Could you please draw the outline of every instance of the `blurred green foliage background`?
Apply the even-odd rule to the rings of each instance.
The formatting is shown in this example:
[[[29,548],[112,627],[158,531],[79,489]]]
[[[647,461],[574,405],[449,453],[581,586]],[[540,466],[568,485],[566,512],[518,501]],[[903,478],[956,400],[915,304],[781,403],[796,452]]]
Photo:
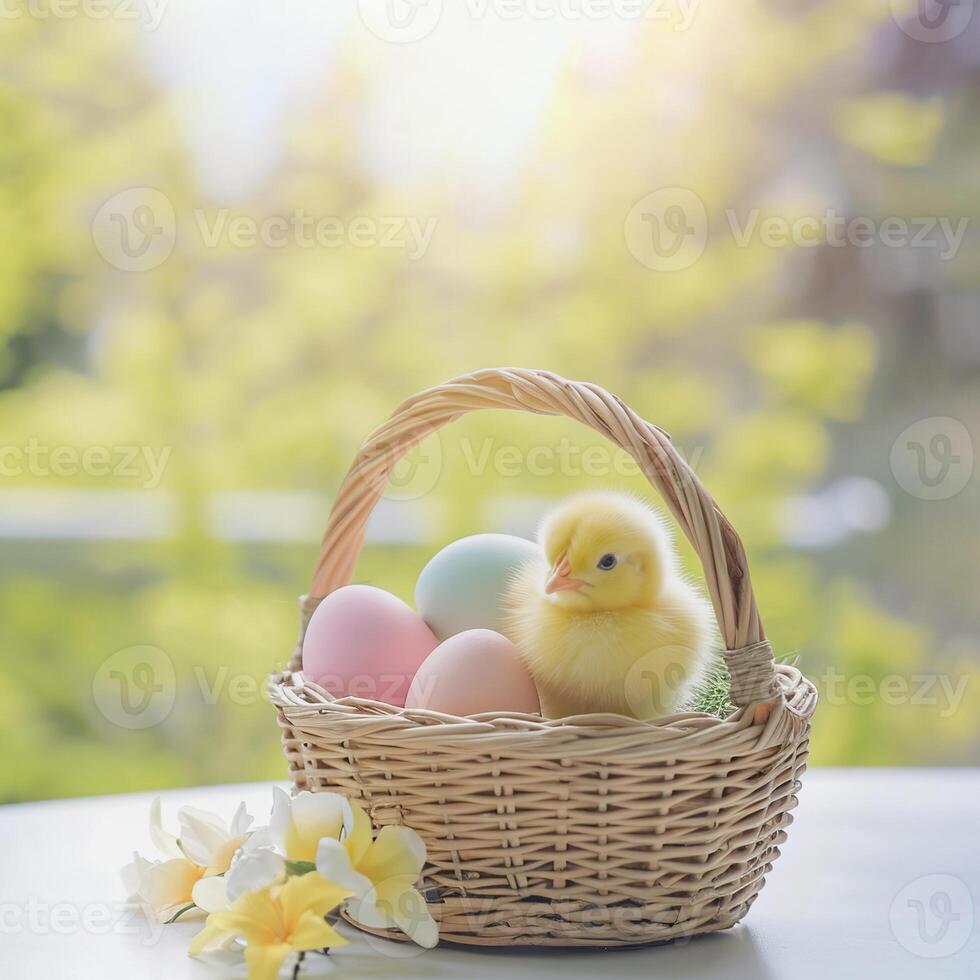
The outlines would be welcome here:
[[[519,364],[598,382],[669,432],[745,539],[764,621],[779,656],[796,655],[823,695],[813,732],[812,763],[847,765],[975,764],[980,758],[978,476],[941,500],[920,482],[900,434],[922,419],[953,439],[952,481],[965,474],[980,413],[980,240],[976,234],[980,50],[976,25],[942,44],[915,39],[886,3],[738,1],[700,9],[686,30],[650,17],[623,24],[475,24],[445,16],[429,37],[394,45],[360,23],[352,4],[325,14],[304,3],[275,11],[251,2],[199,10],[173,0],[153,32],[124,19],[9,17],[0,27],[0,464],[0,800],[16,800],[284,776],[273,710],[261,697],[267,672],[286,660],[330,500],[363,437],[414,391],[479,367]],[[413,453],[380,508],[357,576],[411,599],[416,572],[442,543],[481,529],[527,533],[547,501],[586,484],[644,488],[627,462],[566,420],[490,412],[463,419]],[[819,217],[829,209],[874,222],[922,217],[969,223],[954,256],[938,247],[738,240],[749,219]],[[658,272],[637,255],[625,223],[635,203],[661,188],[689,188],[705,206],[705,251],[687,267]],[[111,656],[139,645],[157,648],[174,668],[173,710],[149,728],[128,727],[98,699]],[[339,220],[344,241],[324,247],[287,230],[285,245],[214,233],[221,220],[297,217]],[[103,206],[125,191],[130,234],[161,231],[140,271]],[[367,238],[383,218],[435,228],[422,254]],[[939,467],[945,444],[922,442]]]

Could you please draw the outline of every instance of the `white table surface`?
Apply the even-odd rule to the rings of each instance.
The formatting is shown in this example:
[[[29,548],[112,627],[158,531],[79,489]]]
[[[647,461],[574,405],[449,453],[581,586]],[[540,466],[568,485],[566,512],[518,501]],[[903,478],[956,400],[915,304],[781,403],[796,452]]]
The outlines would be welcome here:
[[[623,978],[692,977],[763,978],[980,977],[980,770],[824,770],[806,772],[799,809],[782,854],[749,915],[736,928],[678,945],[616,951],[487,951],[444,947],[429,951],[366,937],[342,926],[351,943],[328,957],[310,956],[304,976],[480,978],[486,977]],[[201,925],[192,922],[156,927],[126,908],[118,870],[135,849],[152,856],[147,827],[148,807],[154,793],[0,806],[0,976],[5,980],[154,978],[173,980],[244,976],[244,966],[206,964],[186,956],[187,943]],[[164,791],[165,825],[174,826],[177,806],[187,803],[228,816],[243,798],[259,824],[265,822],[272,797],[269,783]]]

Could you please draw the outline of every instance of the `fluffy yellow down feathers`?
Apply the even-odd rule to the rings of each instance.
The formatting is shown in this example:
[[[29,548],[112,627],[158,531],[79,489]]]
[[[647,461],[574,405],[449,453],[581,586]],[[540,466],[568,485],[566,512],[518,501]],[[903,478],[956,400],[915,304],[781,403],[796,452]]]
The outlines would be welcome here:
[[[545,518],[538,536],[547,560],[527,563],[510,584],[505,599],[508,615],[508,634],[522,652],[538,688],[543,715],[555,718],[594,712],[612,712],[646,720],[673,711],[700,676],[710,651],[714,618],[710,606],[680,572],[669,534],[660,517],[638,499],[612,492],[588,492],[570,498]]]

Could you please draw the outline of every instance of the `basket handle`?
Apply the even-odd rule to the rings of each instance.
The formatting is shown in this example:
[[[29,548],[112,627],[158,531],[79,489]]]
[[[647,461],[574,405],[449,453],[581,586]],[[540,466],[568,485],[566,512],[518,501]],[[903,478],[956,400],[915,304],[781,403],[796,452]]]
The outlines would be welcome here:
[[[367,438],[339,489],[323,538],[309,595],[304,603],[302,631],[320,598],[350,582],[365,535],[368,518],[384,492],[393,467],[408,449],[436,430],[465,413],[478,409],[509,409],[549,415],[564,415],[588,425],[631,454],[660,494],[701,560],[707,585],[726,648],[726,660],[732,679],[732,701],[740,707],[767,698],[778,691],[770,646],[765,637],[750,580],[744,549],[737,533],[674,447],[667,433],[639,417],[617,397],[592,384],[567,380],[550,372],[516,368],[481,370],[423,391],[402,403],[388,420]],[[300,669],[300,643],[290,667]]]

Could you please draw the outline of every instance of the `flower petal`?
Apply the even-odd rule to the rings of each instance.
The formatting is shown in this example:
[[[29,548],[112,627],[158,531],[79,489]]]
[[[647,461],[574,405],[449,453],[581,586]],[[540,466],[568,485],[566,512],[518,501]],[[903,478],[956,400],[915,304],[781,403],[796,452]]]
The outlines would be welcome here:
[[[293,860],[315,860],[316,845],[322,837],[339,838],[343,823],[343,797],[333,793],[313,793],[305,791],[294,797],[291,803],[291,832],[286,839],[286,857]]]
[[[203,869],[184,858],[177,858],[155,864],[145,870],[140,887],[140,896],[159,914],[175,907],[188,904],[192,901],[192,893],[194,885],[203,874]]]
[[[382,908],[378,904],[378,898],[373,886],[365,895],[350,897],[345,906],[348,915],[357,923],[368,928],[379,929],[389,929],[397,926],[392,917]]]
[[[258,891],[276,882],[285,876],[285,860],[270,847],[242,854],[232,866],[226,877],[226,888],[229,902],[235,902],[245,891]]]
[[[191,942],[188,951],[189,955],[194,956],[219,948],[226,944],[228,940],[234,938],[234,933],[220,928],[209,919],[204,927],[194,938]]]
[[[169,858],[179,858],[184,856],[180,849],[175,836],[165,831],[162,826],[162,802],[160,797],[156,797],[151,803],[150,814],[150,836],[154,844],[162,854]]]
[[[290,946],[297,950],[320,949],[346,945],[347,941],[319,915],[312,911],[308,911],[298,919],[289,937]]]
[[[247,812],[246,805],[243,800],[239,805],[232,819],[230,826],[230,832],[231,836],[240,836],[246,834],[253,821],[253,817]]]
[[[229,904],[229,898],[227,892],[227,882],[225,877],[217,875],[211,875],[199,879],[194,885],[192,891],[192,899],[197,906],[207,912],[211,913],[225,910]]]
[[[267,831],[275,847],[282,853],[286,853],[286,840],[292,824],[291,811],[291,802],[287,793],[278,786],[273,786],[273,805],[270,817],[270,823]]]
[[[152,866],[151,862],[141,856],[138,852],[133,852],[133,861],[121,868],[121,876],[128,900],[132,901],[138,898],[144,874]]]
[[[266,944],[255,944],[249,943],[245,952],[245,958],[248,968],[248,980],[276,980],[283,963],[292,948],[287,944],[282,943]]]
[[[425,846],[418,834],[409,828],[400,826],[385,826],[379,833],[377,838],[357,864],[357,869],[376,883],[394,876],[411,875],[416,880],[421,873],[426,854]]]
[[[220,847],[215,850],[211,856],[210,862],[207,866],[209,874],[222,874],[230,868],[236,855],[242,848],[248,837],[247,836],[230,837]]]
[[[386,908],[393,907],[403,892],[414,889],[416,879],[408,875],[394,876],[377,883],[375,887],[378,898],[379,905]]]
[[[247,891],[234,901],[227,911],[214,913],[212,917],[217,925],[242,937],[249,943],[268,944],[278,942],[281,937],[283,924],[280,905],[273,897],[270,888],[259,891]]]
[[[356,866],[362,859],[372,842],[373,834],[371,821],[366,812],[355,802],[345,799],[343,803],[344,823],[344,838],[343,842],[350,855],[352,863]]]
[[[178,811],[180,826],[179,844],[184,854],[191,860],[203,867],[210,867],[216,863],[214,859],[216,853],[228,841],[229,835],[223,823],[216,815],[186,805]]]
[[[325,879],[315,872],[304,875],[289,878],[278,894],[278,901],[281,907],[285,928],[289,931],[306,911],[315,911],[321,918],[334,908],[350,894],[350,890]]]
[[[425,948],[431,948],[438,944],[438,928],[421,895],[413,888],[405,888],[397,897],[393,896],[387,910],[399,928],[410,938],[419,945]]]
[[[243,853],[262,848],[274,848],[275,844],[270,828],[268,826],[258,828],[247,835],[246,839],[242,847]]]
[[[207,921],[214,920],[214,925],[226,932],[230,932],[250,943],[266,944],[278,942],[282,924],[279,909],[266,892],[247,892],[223,912],[213,912]]]
[[[345,845],[336,840],[325,838],[319,842],[316,858],[316,869],[320,876],[350,890],[355,897],[362,898],[369,892],[373,892],[372,882],[364,875],[355,870]]]

